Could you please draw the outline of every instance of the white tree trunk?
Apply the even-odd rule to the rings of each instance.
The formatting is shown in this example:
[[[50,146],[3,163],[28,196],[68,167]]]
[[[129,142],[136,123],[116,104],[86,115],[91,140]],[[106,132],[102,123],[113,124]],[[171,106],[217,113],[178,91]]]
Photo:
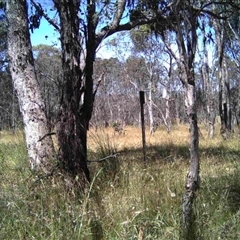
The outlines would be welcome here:
[[[50,171],[51,160],[55,154],[52,139],[49,130],[48,123],[45,112],[45,106],[36,77],[34,66],[34,62],[32,53],[32,49],[28,27],[27,5],[26,0],[8,0],[7,3],[8,35],[8,50],[10,70],[14,86],[18,99],[23,120],[26,140],[31,169],[40,171],[46,173]]]
[[[170,109],[170,96],[169,92],[170,86],[168,86],[167,90],[166,88],[165,104],[165,120],[166,124],[167,132],[170,133],[171,127]],[[170,77],[169,80],[170,82]],[[170,85],[169,83],[168,85]]]
[[[149,83],[149,95],[148,100],[149,100],[147,105],[148,107],[149,116],[149,120],[150,134],[153,134],[154,130],[154,126],[153,113],[153,109],[152,94],[152,78]]]
[[[223,27],[223,23],[219,20],[217,20],[213,21],[213,22],[216,34],[216,42],[218,63],[219,93],[219,112],[221,120],[221,127],[220,132],[225,139],[229,134],[231,130],[231,116],[230,99],[230,95],[229,90],[230,88],[229,84],[228,75],[227,65],[224,52],[225,48],[225,45],[226,33]]]
[[[206,42],[204,42],[203,45],[203,56],[204,62],[201,71],[204,86],[205,96],[205,101],[207,114],[208,128],[208,136],[211,140],[214,136],[214,134],[215,126],[214,128],[215,122],[215,117],[216,119],[215,112],[214,95],[210,80],[209,73],[209,68],[210,70],[209,63],[208,50],[206,46]]]

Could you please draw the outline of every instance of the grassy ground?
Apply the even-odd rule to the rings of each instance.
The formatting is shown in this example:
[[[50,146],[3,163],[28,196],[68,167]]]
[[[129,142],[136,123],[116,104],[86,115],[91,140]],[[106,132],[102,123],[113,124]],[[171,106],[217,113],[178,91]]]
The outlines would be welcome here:
[[[172,133],[168,134],[164,129],[160,129],[151,136],[147,134],[147,163],[143,164],[141,144],[141,129],[127,127],[125,133],[121,135],[110,129],[89,132],[89,161],[93,161],[107,156],[117,152],[117,156],[101,162],[90,162],[89,166],[93,180],[86,193],[79,195],[75,189],[65,187],[67,179],[63,176],[57,176],[47,179],[38,179],[33,173],[29,171],[25,146],[21,131],[13,135],[7,132],[1,132],[0,141],[0,239],[45,239],[68,240],[86,239],[127,240],[134,239],[138,240],[149,239],[178,239],[181,210],[181,198],[184,191],[184,185],[189,163],[188,140],[188,126],[174,126]],[[207,139],[207,130],[201,127],[202,136],[200,140],[201,176],[201,188],[197,194],[194,210],[195,216],[195,231],[196,239],[240,239],[240,228],[238,227],[240,218],[240,169],[239,165],[240,149],[239,140],[234,137],[230,140],[224,141],[219,135],[211,140]]]

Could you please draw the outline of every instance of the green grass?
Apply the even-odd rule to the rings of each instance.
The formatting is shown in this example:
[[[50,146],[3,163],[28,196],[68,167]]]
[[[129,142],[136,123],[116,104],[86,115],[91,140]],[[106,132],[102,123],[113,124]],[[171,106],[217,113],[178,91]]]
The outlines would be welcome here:
[[[2,134],[0,140],[0,239],[8,240],[17,239],[47,239],[66,240],[91,239],[98,240],[102,239],[111,240],[178,239],[181,213],[181,198],[184,191],[185,178],[188,170],[189,158],[186,126],[174,127],[173,133],[167,134],[161,129],[151,137],[147,135],[147,164],[142,163],[141,141],[137,137],[140,131],[139,129],[127,129],[126,135],[113,134],[110,130],[102,131],[95,133],[91,132],[89,142],[89,159],[99,159],[116,152],[120,153],[114,158],[110,158],[106,161],[88,163],[93,180],[87,191],[80,196],[75,188],[67,188],[67,178],[61,175],[45,179],[39,179],[29,170],[26,150],[22,134],[14,136],[9,133]],[[239,141],[236,137],[226,141],[217,136],[212,141],[205,138],[200,140],[201,176],[201,187],[197,194],[194,206],[195,223],[194,227],[196,239],[240,239],[239,221],[240,217],[240,169],[239,165],[240,153],[240,146]]]

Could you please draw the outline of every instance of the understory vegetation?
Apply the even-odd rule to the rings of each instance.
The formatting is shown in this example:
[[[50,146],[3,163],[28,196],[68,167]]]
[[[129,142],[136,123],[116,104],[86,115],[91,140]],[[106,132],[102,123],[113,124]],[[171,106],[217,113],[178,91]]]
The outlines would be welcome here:
[[[141,128],[128,127],[120,134],[109,128],[90,131],[88,140],[89,154],[88,158],[92,181],[85,193],[79,191],[75,186],[68,184],[68,179],[60,173],[47,177],[37,178],[29,169],[26,149],[22,132],[13,133],[1,131],[0,139],[0,239],[47,239],[66,240],[91,239],[122,240],[165,239],[179,239],[181,207],[181,198],[184,191],[185,178],[188,170],[189,162],[189,131],[187,125],[173,126],[171,133],[167,134],[163,128],[159,128],[151,137],[147,132],[147,162],[143,162],[141,143]],[[220,135],[210,140],[207,137],[207,130],[201,125],[200,152],[201,165],[200,169],[201,185],[194,204],[195,232],[196,239],[240,239],[239,221],[240,217],[240,168],[239,164],[240,154],[240,146],[239,139],[234,135],[226,141]],[[218,128],[216,132],[220,132]]]

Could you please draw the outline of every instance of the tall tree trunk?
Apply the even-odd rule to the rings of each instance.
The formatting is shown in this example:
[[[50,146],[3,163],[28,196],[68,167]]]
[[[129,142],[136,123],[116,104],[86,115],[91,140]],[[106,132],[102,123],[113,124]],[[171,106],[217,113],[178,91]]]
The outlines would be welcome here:
[[[166,89],[164,90],[166,90],[164,98],[165,98],[165,115],[167,126],[167,132],[170,133],[171,127],[170,109],[170,87],[172,79],[172,62],[173,58],[169,52],[168,52],[170,60],[169,64],[168,75],[168,81],[166,85]]]
[[[81,119],[82,123],[86,130],[90,129],[89,128],[89,123],[91,119],[93,110],[93,105],[95,96],[93,92],[93,69],[95,58],[95,53],[96,49],[95,46],[96,38],[95,34],[96,26],[95,20],[96,21],[95,11],[96,11],[95,1],[89,0],[87,1],[88,9],[87,21],[88,23],[88,31],[86,43],[86,65],[84,71],[85,69],[85,89],[84,93],[83,104],[81,108]]]
[[[78,13],[80,5],[80,1],[67,1],[63,0],[59,1],[55,0],[55,5],[59,13],[61,32],[62,58],[63,78],[63,88],[60,112],[58,119],[57,130],[57,135],[59,147],[59,157],[65,171],[66,171],[75,178],[77,176],[81,179],[81,183],[83,188],[87,182],[86,180],[90,180],[89,172],[86,161],[87,157],[87,129],[88,127],[83,114],[81,103],[82,94],[84,93],[83,82],[83,74],[80,65],[81,48],[79,40],[79,22]]]
[[[79,23],[78,12],[80,5],[80,1],[63,0],[61,1],[54,1],[60,16],[61,32],[62,56],[64,86],[59,119],[57,134],[60,147],[60,158],[63,165],[64,169],[74,176],[81,176],[83,184],[90,180],[89,171],[87,165],[87,132],[89,128],[89,122],[92,116],[94,96],[93,91],[93,81],[92,77],[93,73],[93,66],[95,55],[95,2],[89,0],[87,6],[87,21],[86,52],[81,52],[83,51],[79,41]],[[81,55],[86,53],[86,64],[83,65],[84,69],[83,71],[80,66]]]
[[[229,91],[230,93],[229,84],[228,73],[226,61],[224,53],[225,45],[225,30],[221,20],[214,20],[214,26],[216,34],[217,47],[218,69],[219,92],[219,113],[221,121],[221,127],[220,132],[224,138],[227,138],[231,130],[231,119],[232,115],[230,107],[230,96]]]
[[[8,50],[10,70],[15,91],[17,95],[23,120],[26,140],[31,169],[46,173],[51,172],[51,160],[55,154],[52,140],[49,134],[50,130],[45,112],[45,105],[40,92],[40,88],[37,82],[35,71],[29,32],[28,26],[27,5],[26,0],[8,0],[6,5],[8,24]]]
[[[214,97],[212,96],[210,97],[208,97],[208,102],[207,109],[208,115],[208,119],[209,123],[208,121],[209,126],[208,131],[208,136],[211,140],[214,136],[215,130],[215,118],[216,120],[215,110]]]
[[[148,100],[149,100],[147,105],[148,107],[149,116],[149,120],[150,134],[153,134],[154,130],[154,126],[153,113],[153,107],[152,92],[152,75],[150,76],[149,89],[149,93]]]
[[[16,118],[15,102],[15,97],[14,88],[12,91],[12,100],[11,109],[12,107],[11,116],[11,127],[13,134],[15,134],[16,128],[16,124],[15,122],[17,121],[15,120]]]
[[[180,79],[184,85],[185,93],[185,106],[189,124],[190,138],[190,164],[188,173],[186,178],[185,191],[182,198],[182,207],[181,230],[180,239],[189,240],[196,239],[195,232],[193,227],[195,222],[194,220],[193,205],[196,193],[199,186],[199,171],[200,161],[198,153],[199,151],[199,138],[197,118],[196,89],[195,84],[194,61],[197,45],[197,15],[192,9],[190,1],[181,1],[181,5],[176,5],[175,11],[177,18],[177,24],[176,28],[178,49],[181,57],[179,59],[172,50],[173,57],[174,55],[177,62],[180,73]],[[185,21],[185,24],[182,24],[182,17]],[[181,7],[185,11],[178,11]]]
[[[203,52],[204,56],[203,57],[204,61],[201,71],[204,87],[205,100],[205,104],[207,113],[208,129],[208,136],[211,140],[214,136],[215,122],[216,115],[215,117],[215,107],[213,93],[212,87],[210,85],[209,69],[208,58],[208,50],[206,46],[206,39],[204,39],[203,44]],[[204,36],[205,34],[205,27],[204,29]]]
[[[169,89],[166,90],[165,103],[165,116],[166,122],[167,132],[170,133],[171,129],[171,125],[170,110],[170,98]]]
[[[195,194],[199,184],[199,155],[198,157],[199,140],[197,120],[196,103],[196,91],[194,81],[191,83],[188,82],[185,86],[185,104],[189,123],[190,129],[190,164],[189,171],[187,175],[185,187],[186,191],[182,199],[182,220],[181,224],[182,226],[181,231],[182,229],[181,238],[189,240],[194,239],[193,223],[194,221],[192,212],[194,197],[195,199]]]
[[[227,70],[226,60],[222,58],[222,62],[218,65],[220,66],[219,73],[219,109],[221,121],[221,133],[224,138],[228,138],[227,137],[231,131],[232,125],[231,127],[232,115],[230,105],[230,96],[229,92],[230,92],[229,86],[229,82]]]

